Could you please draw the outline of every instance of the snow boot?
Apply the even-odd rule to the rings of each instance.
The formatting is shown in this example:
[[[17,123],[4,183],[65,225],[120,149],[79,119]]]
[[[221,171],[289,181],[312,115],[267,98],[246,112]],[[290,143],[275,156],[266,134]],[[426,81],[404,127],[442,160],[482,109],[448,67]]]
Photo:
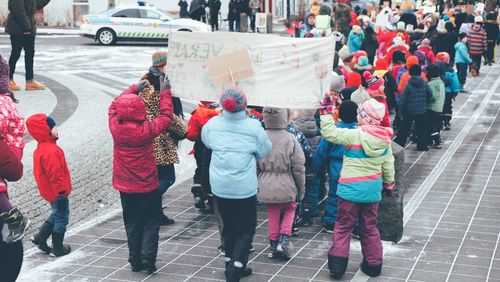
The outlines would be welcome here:
[[[277,252],[281,254],[285,260],[289,260],[291,257],[291,249],[289,239],[290,241],[290,237],[286,235],[280,235],[279,243],[278,244],[277,248]]]
[[[146,270],[147,274],[152,274],[156,272],[157,270],[156,266],[154,262],[151,262],[145,259],[143,259],[142,266],[143,269]]]
[[[328,267],[330,272],[330,276],[334,279],[340,279],[345,273],[347,269],[348,263],[348,258],[337,257],[328,255]]]
[[[197,184],[195,184],[191,189],[192,195],[193,193],[195,203],[195,207],[199,209],[205,209],[205,203],[203,199],[203,195],[201,185]]]
[[[307,227],[311,226],[313,222],[312,223],[311,209],[307,208],[304,208],[304,212],[301,221],[301,226],[306,227]]]
[[[362,271],[367,275],[371,277],[376,277],[380,275],[381,273],[382,268],[382,264],[373,266],[374,265],[369,265],[364,259],[360,266]]]
[[[273,259],[279,257],[279,255],[277,251],[277,247],[279,242],[278,240],[270,240],[270,249],[269,247],[270,252],[268,254],[268,258]]]
[[[162,214],[160,217],[160,225],[162,226],[166,226],[171,225],[175,223],[175,221],[167,216],[168,215]]]
[[[207,199],[205,206],[205,211],[211,213],[215,212],[214,211],[214,196],[212,194],[208,194]]]
[[[5,212],[0,215],[0,220],[8,224],[9,233],[4,240],[7,244],[11,244],[23,239],[26,231],[29,227],[29,220],[24,217],[20,211],[16,208],[12,208],[9,212]]]
[[[46,221],[40,228],[38,234],[35,234],[31,239],[32,242],[43,252],[47,254],[51,254],[51,249],[47,244],[47,239],[52,235],[53,229],[53,225]]]
[[[70,253],[72,248],[68,245],[63,244],[64,238],[65,233],[60,233],[52,232],[52,242],[53,246],[51,252],[51,256],[53,256],[57,257],[64,256]]]

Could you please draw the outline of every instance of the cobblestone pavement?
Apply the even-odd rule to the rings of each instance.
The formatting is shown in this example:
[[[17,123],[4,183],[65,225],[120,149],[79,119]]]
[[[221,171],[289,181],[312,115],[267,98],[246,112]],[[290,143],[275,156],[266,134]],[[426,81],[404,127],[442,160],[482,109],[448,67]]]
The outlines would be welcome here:
[[[73,245],[73,253],[65,257],[55,259],[42,254],[27,243],[24,266],[19,281],[209,281],[223,279],[223,261],[215,248],[220,244],[214,216],[199,212],[194,208],[189,190],[193,161],[187,154],[190,148],[189,142],[182,144],[181,153],[183,160],[178,168],[179,184],[168,191],[164,200],[169,215],[175,218],[176,224],[171,227],[162,227],[160,235],[159,272],[153,275],[131,272],[127,263],[126,239],[116,193],[111,186],[112,145],[107,127],[107,108],[112,99],[128,84],[135,81],[147,68],[150,54],[159,48],[114,47],[110,48],[49,46],[37,53],[36,70],[39,80],[47,83],[49,90],[41,92],[19,93],[19,108],[27,116],[36,112],[53,113],[61,126],[59,143],[65,150],[72,175],[74,189],[71,198],[71,227],[67,241]],[[498,136],[500,103],[500,65],[483,68],[480,78],[470,79],[467,88],[472,92],[457,97],[452,130],[443,133],[443,149],[423,153],[415,151],[414,144],[406,150],[405,201],[405,236],[399,244],[384,243],[385,260],[382,277],[369,279],[358,271],[361,255],[359,242],[353,241],[349,269],[343,280],[365,281],[500,281],[500,219],[500,169],[499,158],[500,140]],[[266,215],[264,206],[259,206],[257,234],[254,239],[255,251],[252,255],[250,264],[255,273],[244,281],[329,281],[326,263],[326,252],[330,245],[331,235],[321,232],[318,218],[312,227],[300,229],[300,237],[293,239],[295,257],[287,262],[267,259]],[[11,186],[10,193],[14,202],[33,222],[32,233],[48,215],[48,205],[38,196],[32,174],[32,152],[37,144],[28,142],[23,160],[26,168],[24,178]],[[0,52],[6,52],[6,48],[0,45]],[[20,83],[23,77],[15,77]]]

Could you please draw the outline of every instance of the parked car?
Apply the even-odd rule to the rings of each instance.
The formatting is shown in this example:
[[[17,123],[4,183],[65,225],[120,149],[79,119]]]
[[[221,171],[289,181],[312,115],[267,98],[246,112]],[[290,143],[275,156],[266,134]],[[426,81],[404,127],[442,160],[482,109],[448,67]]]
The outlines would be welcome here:
[[[211,27],[207,24],[189,19],[173,19],[155,7],[149,7],[136,6],[132,7],[120,7],[108,10],[98,14],[90,15],[86,15],[82,17],[82,24],[80,27],[80,36],[91,38],[103,45],[110,45],[114,44],[118,41],[167,41],[170,33],[175,31],[198,32],[211,32]]]

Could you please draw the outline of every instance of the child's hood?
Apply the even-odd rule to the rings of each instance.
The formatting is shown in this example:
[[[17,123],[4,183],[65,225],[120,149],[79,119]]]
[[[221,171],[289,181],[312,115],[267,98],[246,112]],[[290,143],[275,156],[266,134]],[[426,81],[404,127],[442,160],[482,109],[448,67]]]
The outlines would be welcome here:
[[[37,142],[41,143],[53,142],[57,141],[55,137],[51,135],[51,131],[48,125],[47,120],[47,115],[43,114],[35,114],[27,119],[26,124],[29,132]]]
[[[360,137],[362,146],[367,156],[372,157],[379,157],[383,155],[391,144],[392,140],[393,132],[392,128],[380,126],[365,125],[361,127],[362,133]]]
[[[286,109],[281,108],[277,108],[265,107],[263,113],[264,123],[267,129],[286,129],[288,124],[288,113]]]
[[[117,118],[121,121],[132,121],[141,122],[145,121],[146,117],[146,107],[144,103],[140,97],[134,94],[123,94],[116,98],[113,102],[115,109],[117,113]]]

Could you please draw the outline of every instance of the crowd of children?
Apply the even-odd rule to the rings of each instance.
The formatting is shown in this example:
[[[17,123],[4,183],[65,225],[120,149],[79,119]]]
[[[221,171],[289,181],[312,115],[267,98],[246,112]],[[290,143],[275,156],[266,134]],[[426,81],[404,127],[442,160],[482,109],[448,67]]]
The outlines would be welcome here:
[[[324,231],[333,234],[333,242],[328,255],[328,267],[333,278],[341,278],[348,265],[350,240],[353,230],[360,235],[363,257],[361,270],[372,278],[381,274],[383,261],[382,245],[377,226],[378,204],[384,196],[390,197],[395,184],[394,158],[392,154],[391,141],[405,148],[409,138],[415,142],[419,151],[442,148],[441,131],[451,129],[453,102],[459,92],[465,92],[466,74],[479,75],[483,56],[485,66],[494,63],[494,48],[500,42],[497,13],[480,8],[463,19],[464,11],[427,4],[417,9],[410,3],[392,8],[386,1],[377,16],[362,9],[346,9],[347,5],[339,3],[333,9],[315,2],[301,23],[294,23],[291,34],[298,37],[334,36],[336,40],[335,60],[330,79],[330,88],[317,109],[293,109],[249,107],[244,90],[233,87],[224,90],[219,101],[202,101],[185,126],[181,100],[172,96],[166,68],[167,52],[158,52],[152,55],[152,66],[137,84],[130,87],[113,101],[109,109],[109,125],[114,144],[113,185],[120,193],[132,271],[155,272],[160,225],[174,224],[173,220],[162,213],[161,197],[175,181],[174,165],[180,161],[176,151],[178,141],[186,138],[194,142],[194,156],[197,164],[192,191],[197,209],[215,212],[221,238],[220,253],[226,257],[226,281],[236,281],[253,273],[247,264],[257,223],[257,202],[267,205],[268,221],[269,259],[289,259],[293,256],[292,237],[298,235],[298,227],[309,227],[317,215],[320,200],[326,199],[326,207],[322,220]],[[41,196],[50,203],[52,213],[31,241],[44,252],[58,257],[68,254],[72,249],[63,243],[70,210],[68,198],[71,192],[71,182],[63,151],[56,143],[58,133],[55,120],[43,114],[32,115],[26,122],[15,106],[16,100],[9,88],[8,64],[0,57],[0,143],[17,162],[22,158],[26,128],[38,143],[34,156],[34,174]],[[12,244],[22,239],[29,222],[11,202],[7,193],[7,181],[16,181],[21,176],[1,171],[0,178],[0,227],[7,231],[3,241]],[[350,14],[349,30],[342,30],[339,24],[344,20],[333,15]],[[52,235],[52,247],[46,242]]]

